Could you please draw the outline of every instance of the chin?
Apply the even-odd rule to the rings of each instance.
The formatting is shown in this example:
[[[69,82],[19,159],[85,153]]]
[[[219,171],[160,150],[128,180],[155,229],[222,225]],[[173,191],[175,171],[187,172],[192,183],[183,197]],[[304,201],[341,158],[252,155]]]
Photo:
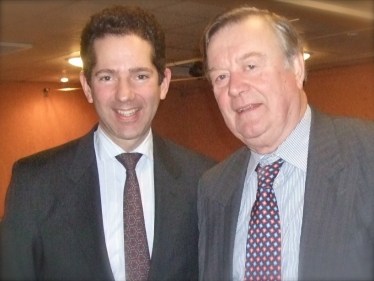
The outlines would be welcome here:
[[[119,139],[126,140],[126,141],[129,140],[133,140],[139,138],[140,134],[136,133],[129,133],[123,134],[124,133],[120,134],[117,135]]]

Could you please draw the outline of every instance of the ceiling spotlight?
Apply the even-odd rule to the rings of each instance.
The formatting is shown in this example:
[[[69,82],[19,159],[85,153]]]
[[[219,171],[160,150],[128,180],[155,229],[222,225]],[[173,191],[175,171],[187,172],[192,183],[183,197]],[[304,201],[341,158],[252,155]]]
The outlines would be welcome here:
[[[75,57],[68,59],[68,62],[73,65],[77,67],[81,67],[81,68],[83,67],[83,63],[80,57]]]
[[[63,79],[62,77],[60,81],[64,83],[68,82],[70,80],[66,77],[63,77]]]
[[[305,61],[306,60],[309,58],[310,58],[310,54],[308,53],[303,53],[303,57]]]

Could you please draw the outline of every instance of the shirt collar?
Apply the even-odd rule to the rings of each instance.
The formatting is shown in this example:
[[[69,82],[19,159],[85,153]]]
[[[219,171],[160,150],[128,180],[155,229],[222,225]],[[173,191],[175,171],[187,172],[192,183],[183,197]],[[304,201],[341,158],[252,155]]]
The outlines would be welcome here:
[[[311,122],[311,110],[308,104],[304,116],[296,127],[283,143],[272,153],[263,155],[258,154],[252,151],[248,166],[247,175],[250,175],[255,169],[258,163],[260,162],[264,165],[270,164],[280,158],[284,160],[288,163],[306,172],[307,168],[308,148],[309,142],[309,138]]]
[[[94,138],[96,150],[97,157],[102,161],[106,161],[114,158],[118,155],[125,152],[124,150],[109,138],[99,125],[97,129],[94,134]],[[140,145],[131,152],[137,152],[142,154],[150,160],[153,161],[153,142],[152,131],[150,128],[148,135]]]

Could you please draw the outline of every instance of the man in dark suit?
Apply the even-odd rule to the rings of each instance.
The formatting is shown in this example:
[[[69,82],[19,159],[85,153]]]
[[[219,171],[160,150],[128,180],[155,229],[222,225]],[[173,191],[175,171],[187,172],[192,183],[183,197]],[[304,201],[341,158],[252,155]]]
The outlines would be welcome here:
[[[199,231],[199,280],[222,280],[374,280],[374,123],[368,121],[328,116],[309,106],[303,86],[305,76],[302,41],[290,23],[286,19],[266,11],[248,7],[241,7],[217,16],[208,26],[204,34],[203,50],[208,79],[210,79],[218,105],[228,127],[245,145],[226,160],[204,174],[199,184],[198,199]]]
[[[196,204],[198,179],[204,171],[214,165],[213,161],[162,138],[151,131],[151,124],[160,100],[165,98],[171,77],[170,70],[165,67],[165,43],[164,34],[154,17],[139,8],[115,6],[92,16],[82,33],[81,42],[81,55],[84,65],[80,79],[88,101],[94,104],[99,117],[99,124],[85,136],[61,146],[20,160],[15,163],[6,199],[5,212],[1,227],[0,243],[1,248],[0,275],[2,280],[197,280],[198,243],[197,208]],[[137,185],[117,158],[119,154],[141,153],[136,166],[136,177],[141,197],[140,208],[142,216],[136,219],[147,239],[141,246],[149,260],[142,263],[128,253],[128,246],[134,247],[140,242],[136,238],[134,243],[126,239],[125,206],[123,194],[127,187],[127,177],[132,188]],[[128,258],[145,274],[138,279],[128,275]]]

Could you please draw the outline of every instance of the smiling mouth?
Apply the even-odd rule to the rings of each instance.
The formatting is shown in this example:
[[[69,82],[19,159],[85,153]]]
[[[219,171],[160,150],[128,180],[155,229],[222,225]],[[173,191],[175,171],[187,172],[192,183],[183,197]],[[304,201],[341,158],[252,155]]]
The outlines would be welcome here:
[[[249,110],[255,107],[255,105],[251,105],[253,104],[247,106],[236,110],[238,113],[241,113],[247,110]]]
[[[138,112],[139,110],[139,108],[134,108],[136,109],[126,110],[117,110],[117,113],[123,116],[128,117],[132,116]]]

